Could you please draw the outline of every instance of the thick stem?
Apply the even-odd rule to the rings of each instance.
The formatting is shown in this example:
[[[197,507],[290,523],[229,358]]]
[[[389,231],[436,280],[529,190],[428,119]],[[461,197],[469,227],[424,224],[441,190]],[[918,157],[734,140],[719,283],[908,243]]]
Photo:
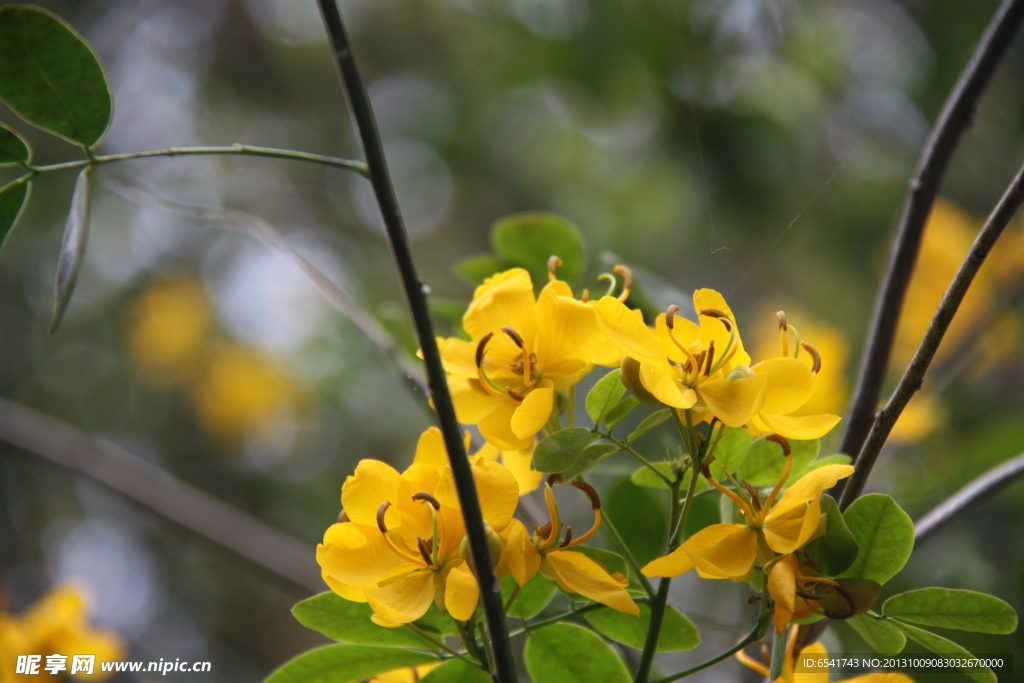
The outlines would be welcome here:
[[[418,278],[400,210],[388,169],[382,143],[367,92],[363,84],[335,0],[317,0],[362,143],[371,181],[391,248],[410,309],[424,360],[432,399],[448,454],[454,481],[464,518],[489,636],[493,666],[492,672],[497,683],[516,683],[516,670],[505,620],[499,585],[495,573],[474,480],[446,380],[446,376],[434,335],[427,302],[427,289]]]
[[[860,452],[870,430],[887,368],[901,308],[917,256],[926,222],[955,149],[964,132],[972,122],[976,106],[995,69],[1005,54],[1024,17],[1024,0],[1004,0],[983,35],[973,55],[946,102],[925,145],[903,207],[883,281],[876,300],[874,313],[862,357],[860,373],[846,423],[846,431],[839,451],[853,455]],[[842,490],[842,482],[836,490]]]
[[[911,362],[889,400],[877,416],[856,461],[856,469],[849,479],[841,500],[840,509],[846,509],[860,494],[884,444],[901,413],[916,391],[920,389],[925,374],[951,322],[976,274],[1006,226],[1024,200],[1024,167],[1022,167],[1003,195],[976,238],[968,254],[946,292]]]

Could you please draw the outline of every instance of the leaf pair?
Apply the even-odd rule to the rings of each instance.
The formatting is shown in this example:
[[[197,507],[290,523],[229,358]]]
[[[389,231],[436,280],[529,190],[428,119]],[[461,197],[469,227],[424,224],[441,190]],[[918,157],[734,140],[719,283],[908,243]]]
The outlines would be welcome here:
[[[492,254],[476,255],[462,261],[456,267],[457,272],[472,282],[480,283],[495,273],[513,267],[521,267],[529,271],[535,285],[547,281],[548,261],[551,256],[558,256],[561,261],[558,271],[559,279],[572,280],[582,275],[587,263],[582,235],[575,225],[561,216],[545,213],[525,213],[503,217],[492,226],[491,233]]]

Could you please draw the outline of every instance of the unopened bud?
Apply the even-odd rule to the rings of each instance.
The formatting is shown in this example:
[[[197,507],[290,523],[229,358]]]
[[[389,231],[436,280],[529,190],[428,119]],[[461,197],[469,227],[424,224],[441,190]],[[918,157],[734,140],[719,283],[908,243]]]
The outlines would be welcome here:
[[[640,363],[634,359],[628,356],[624,356],[621,363],[620,370],[620,377],[625,387],[641,402],[650,405],[661,405],[662,403],[647,390],[642,384],[640,377]]]
[[[503,544],[501,539],[488,521],[484,520],[485,534],[487,537],[492,564],[496,565],[500,559],[503,551]],[[475,570],[469,539],[468,535],[463,537],[460,547],[459,555],[463,559]]]
[[[746,365],[738,365],[729,375],[726,379],[731,380],[749,378],[755,376],[756,373],[753,369]]]

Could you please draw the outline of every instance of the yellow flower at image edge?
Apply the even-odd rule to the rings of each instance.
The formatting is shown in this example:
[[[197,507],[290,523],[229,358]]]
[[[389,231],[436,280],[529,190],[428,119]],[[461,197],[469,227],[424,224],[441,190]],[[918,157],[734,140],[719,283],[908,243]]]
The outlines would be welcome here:
[[[593,307],[573,298],[571,288],[564,282],[552,279],[535,299],[529,272],[517,268],[493,276],[478,287],[463,319],[463,325],[472,342],[454,338],[438,340],[459,422],[476,425],[486,440],[503,451],[516,451],[530,448],[535,436],[548,421],[554,408],[556,391],[573,386],[589,371],[594,363],[607,362],[609,345],[597,326]]]
[[[793,664],[802,660],[824,660],[829,658],[829,653],[822,643],[816,642],[804,647],[796,658],[792,657],[796,639],[791,632],[788,640],[782,673],[773,683],[830,683],[830,667],[805,667]],[[914,683],[913,679],[901,673],[884,672],[882,673],[871,673],[841,680],[836,683]],[[768,662],[759,661],[740,651],[736,656],[741,663],[767,678],[770,674]]]
[[[52,590],[20,616],[0,612],[0,683],[24,683],[50,677],[44,670],[47,655],[56,654],[66,656],[67,673],[71,671],[73,655],[96,655],[92,675],[77,671],[75,678],[99,680],[109,677],[110,673],[101,671],[99,662],[120,660],[125,649],[120,638],[114,633],[91,626],[88,622],[84,601],[77,589],[64,585]],[[42,655],[40,673],[33,675],[15,673],[18,655]]]
[[[414,667],[398,669],[368,678],[367,683],[418,683],[425,675],[438,666],[441,663],[432,663]]]
[[[362,460],[353,475],[346,480],[341,493],[345,520],[330,527],[316,553],[325,582],[339,595],[350,600],[369,603],[375,612],[374,621],[386,627],[411,622],[423,616],[433,602],[461,622],[471,618],[477,604],[479,587],[462,550],[465,528],[440,430],[432,427],[420,437],[413,464],[402,473],[378,460]],[[501,574],[504,547],[520,492],[514,475],[506,467],[478,456],[470,459],[485,522],[491,528],[492,554]]]

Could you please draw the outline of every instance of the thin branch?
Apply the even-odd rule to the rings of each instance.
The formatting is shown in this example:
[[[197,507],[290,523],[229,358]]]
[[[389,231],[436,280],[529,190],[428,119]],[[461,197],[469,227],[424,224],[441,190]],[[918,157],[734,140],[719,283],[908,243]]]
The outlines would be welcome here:
[[[87,159],[41,166],[23,165],[34,174],[77,169],[92,165],[100,165],[129,160],[158,157],[228,155],[254,156],[314,163],[349,170],[369,178],[369,171],[363,162],[297,151],[239,144],[228,146],[178,147],[170,147],[159,150],[95,156]]]
[[[325,587],[313,557],[312,546],[268,526],[259,520],[196,488],[116,444],[88,436],[73,426],[0,396],[0,440],[78,472],[152,511],[227,548],[306,591],[321,592]]]
[[[861,368],[846,424],[846,430],[839,451],[850,454],[859,453],[870,430],[887,368],[902,304],[917,257],[925,225],[958,142],[972,122],[977,104],[994,71],[1006,52],[1024,17],[1024,0],[1004,0],[994,16],[944,106],[923,149],[908,195],[904,203],[882,285],[876,300],[872,324],[861,359]]]
[[[496,578],[470,464],[466,453],[433,329],[427,301],[427,288],[419,280],[370,101],[362,80],[335,0],[317,0],[344,88],[347,95],[362,143],[371,181],[391,248],[411,312],[414,325],[425,362],[431,398],[436,411],[452,470],[454,481],[464,518],[489,636],[496,683],[516,683],[516,669],[502,606],[500,587]]]
[[[1007,487],[1024,477],[1024,454],[1020,454],[980,475],[915,522],[915,549],[963,513],[976,507],[990,499]]]
[[[1024,200],[1024,167],[1022,167],[1001,198],[979,233],[961,266],[946,292],[911,362],[889,400],[877,416],[856,461],[856,470],[849,479],[841,500],[841,509],[846,509],[860,494],[883,446],[898,418],[913,395],[920,389],[925,374],[943,338],[971,283],[998,238]]]
[[[763,612],[757,623],[750,633],[732,647],[725,651],[695,666],[675,674],[656,680],[651,683],[668,683],[684,678],[701,671],[727,659],[749,645],[763,639],[768,626],[770,613]]]
[[[112,190],[129,200],[145,206],[150,206],[200,221],[214,222],[251,236],[269,248],[290,258],[321,296],[339,312],[350,320],[370,341],[378,350],[397,365],[413,384],[426,395],[428,390],[421,367],[405,354],[385,328],[321,270],[296,250],[285,236],[271,224],[260,216],[240,211],[191,205],[158,198],[139,189],[116,181],[104,181]]]

